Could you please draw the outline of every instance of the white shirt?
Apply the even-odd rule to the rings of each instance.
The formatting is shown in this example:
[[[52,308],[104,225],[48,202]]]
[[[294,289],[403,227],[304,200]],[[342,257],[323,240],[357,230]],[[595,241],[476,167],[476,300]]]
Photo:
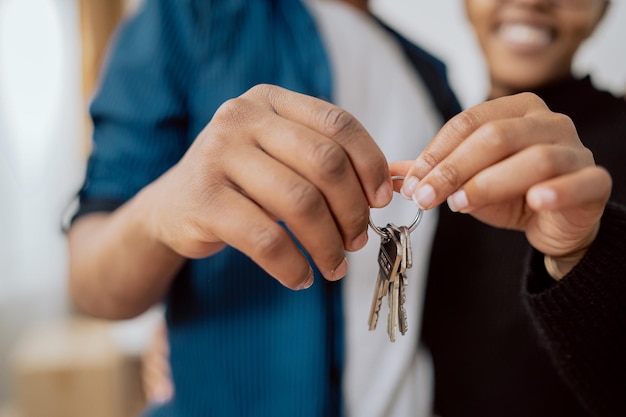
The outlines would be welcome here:
[[[368,246],[358,252],[348,254],[349,271],[344,283],[344,311],[346,323],[346,363],[343,392],[348,416],[363,417],[431,416],[432,394],[432,367],[430,359],[418,346],[421,309],[430,249],[436,222],[436,212],[426,212],[420,225],[412,235],[413,257],[413,268],[409,269],[406,307],[409,329],[405,337],[399,334],[395,343],[390,342],[387,333],[387,301],[383,302],[376,331],[368,331],[368,318],[378,270],[377,257],[380,240],[370,229]],[[364,126],[375,140],[389,161],[415,159],[441,126],[442,122],[422,81],[393,37],[367,14],[340,1],[308,0],[307,4],[316,20],[330,60],[333,77],[334,102],[354,115]],[[371,217],[376,225],[383,226],[390,222],[399,225],[408,225],[416,215],[417,207],[396,193],[391,205],[383,209],[373,209]]]

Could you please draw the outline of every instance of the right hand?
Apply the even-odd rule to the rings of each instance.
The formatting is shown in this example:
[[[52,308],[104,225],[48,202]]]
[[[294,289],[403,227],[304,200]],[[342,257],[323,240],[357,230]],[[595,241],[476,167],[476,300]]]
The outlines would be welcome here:
[[[273,86],[261,85],[253,88],[241,96],[224,103],[181,160],[165,174],[142,192],[147,195],[151,212],[146,220],[155,237],[181,255],[192,258],[200,258],[212,255],[228,244],[243,252],[284,285],[294,289],[307,288],[312,282],[312,271],[306,259],[287,232],[277,221],[283,221],[308,253],[326,279],[335,280],[345,275],[347,268],[344,250],[356,251],[366,245],[369,208],[386,206],[392,198],[392,187],[387,163],[381,151],[359,122],[345,111],[324,101]]]

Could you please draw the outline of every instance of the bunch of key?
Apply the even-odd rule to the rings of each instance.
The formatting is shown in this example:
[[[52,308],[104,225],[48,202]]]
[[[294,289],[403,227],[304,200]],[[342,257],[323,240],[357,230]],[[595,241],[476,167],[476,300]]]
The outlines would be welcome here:
[[[391,223],[380,229],[381,241],[378,257],[379,269],[369,319],[369,330],[373,330],[377,327],[378,318],[383,298],[387,296],[389,308],[387,324],[387,331],[391,342],[395,342],[397,329],[403,336],[408,329],[407,316],[405,308],[407,280],[406,270],[412,267],[412,255],[410,233],[409,227],[404,226],[398,227]]]

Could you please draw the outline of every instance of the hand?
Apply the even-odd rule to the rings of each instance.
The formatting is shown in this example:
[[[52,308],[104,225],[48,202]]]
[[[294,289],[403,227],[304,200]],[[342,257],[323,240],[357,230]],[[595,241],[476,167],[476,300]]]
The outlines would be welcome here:
[[[402,193],[424,209],[434,208],[446,200],[453,211],[468,213],[489,225],[525,231],[528,240],[535,248],[549,257],[547,261],[556,262],[561,276],[568,272],[583,255],[597,234],[601,215],[611,190],[611,178],[604,169],[596,166],[591,152],[583,146],[570,119],[563,115],[551,112],[539,98],[529,92],[483,103],[456,116],[445,125],[415,162],[405,161],[391,164],[392,175],[405,175]]]
[[[166,325],[163,320],[157,327],[150,343],[142,356],[141,365],[141,375],[143,388],[146,399],[148,403],[163,404],[171,400],[174,394],[174,388],[172,380],[169,351],[169,345]]]
[[[145,190],[151,214],[146,218],[150,229],[158,239],[185,257],[200,258],[213,254],[228,244],[248,255],[259,265],[289,288],[305,288],[312,283],[313,274],[308,262],[287,232],[277,221],[283,221],[308,253],[327,279],[338,279],[345,275],[347,268],[344,251],[361,249],[367,241],[367,227],[370,207],[382,207],[391,200],[392,188],[387,163],[382,153],[360,123],[346,112],[326,102],[272,86],[256,86],[241,96],[222,105],[179,163]]]

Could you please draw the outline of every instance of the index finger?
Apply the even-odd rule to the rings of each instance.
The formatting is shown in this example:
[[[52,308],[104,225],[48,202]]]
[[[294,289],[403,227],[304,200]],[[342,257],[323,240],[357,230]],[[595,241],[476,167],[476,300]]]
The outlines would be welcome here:
[[[381,150],[362,125],[346,111],[332,104],[313,97],[297,93],[275,86],[260,85],[249,90],[249,94],[260,96],[266,101],[279,116],[286,118],[316,131],[333,140],[343,148],[351,163],[362,187],[370,207],[382,207],[388,204],[392,197],[392,187],[386,160]]]
[[[448,121],[436,135],[432,141],[418,157],[405,175],[405,180],[401,193],[407,198],[423,201],[429,200],[436,201],[446,198],[446,196],[435,196],[432,186],[421,186],[420,181],[439,167],[442,162],[447,158],[469,137],[480,128],[490,123],[507,119],[523,118],[539,112],[545,112],[549,110],[540,98],[530,93],[522,93],[517,95],[505,97],[482,103],[462,112]],[[456,173],[447,171],[438,173],[445,177],[453,177]],[[453,178],[447,178],[450,182],[459,181]],[[448,167],[442,167],[439,171],[445,171]],[[428,206],[422,208],[432,208]]]

